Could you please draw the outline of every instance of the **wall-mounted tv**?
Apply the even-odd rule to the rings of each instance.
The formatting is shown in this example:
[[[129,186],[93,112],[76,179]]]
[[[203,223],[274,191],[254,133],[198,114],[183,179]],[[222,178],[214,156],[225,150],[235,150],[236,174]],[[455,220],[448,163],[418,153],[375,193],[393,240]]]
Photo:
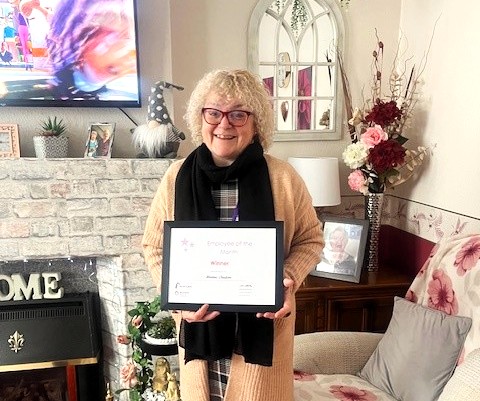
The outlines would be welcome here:
[[[0,106],[85,107],[141,107],[138,50],[136,0],[0,0]]]

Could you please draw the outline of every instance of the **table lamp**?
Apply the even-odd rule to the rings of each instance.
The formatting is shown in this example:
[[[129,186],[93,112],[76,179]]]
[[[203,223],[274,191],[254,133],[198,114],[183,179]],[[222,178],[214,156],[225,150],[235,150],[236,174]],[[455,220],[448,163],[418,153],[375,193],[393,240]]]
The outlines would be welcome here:
[[[340,192],[339,173],[338,159],[331,157],[289,157],[288,161],[295,169],[303,179],[312,198],[313,207],[321,207],[339,205],[341,202]]]

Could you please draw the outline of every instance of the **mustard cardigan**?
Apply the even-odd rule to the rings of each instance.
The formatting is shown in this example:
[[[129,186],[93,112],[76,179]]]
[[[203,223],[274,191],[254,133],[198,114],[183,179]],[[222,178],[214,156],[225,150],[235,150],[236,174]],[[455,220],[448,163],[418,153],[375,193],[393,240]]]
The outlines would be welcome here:
[[[320,260],[320,255],[324,245],[323,234],[309,194],[302,180],[290,164],[266,154],[266,158],[272,187],[276,221],[284,221],[284,277],[294,280],[294,294],[307,275]],[[273,365],[269,367],[246,363],[241,355],[233,354],[230,373],[224,401],[293,401],[293,339],[295,323],[295,298],[292,294],[291,301],[293,313],[288,317],[274,321],[274,344]],[[160,290],[162,257],[163,231],[163,220],[174,220],[174,196],[175,180],[183,159],[173,163],[166,172],[151,205],[142,242],[145,260],[157,289]],[[207,362],[202,360],[194,360],[185,365],[183,348],[179,347],[180,385],[182,401],[209,401],[209,391]],[[177,324],[177,334],[179,331],[180,315],[172,312]]]

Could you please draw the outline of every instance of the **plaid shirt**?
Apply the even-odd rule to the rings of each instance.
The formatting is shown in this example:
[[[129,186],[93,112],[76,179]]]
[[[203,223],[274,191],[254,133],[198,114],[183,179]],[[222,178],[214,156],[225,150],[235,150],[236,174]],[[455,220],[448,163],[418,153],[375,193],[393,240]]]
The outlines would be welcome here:
[[[218,211],[219,219],[221,221],[231,221],[237,208],[238,198],[238,180],[232,180],[214,187],[212,189],[212,194],[216,210]],[[208,364],[209,377],[210,395],[210,401],[223,401],[230,371],[231,359],[221,359],[214,361],[209,361]]]

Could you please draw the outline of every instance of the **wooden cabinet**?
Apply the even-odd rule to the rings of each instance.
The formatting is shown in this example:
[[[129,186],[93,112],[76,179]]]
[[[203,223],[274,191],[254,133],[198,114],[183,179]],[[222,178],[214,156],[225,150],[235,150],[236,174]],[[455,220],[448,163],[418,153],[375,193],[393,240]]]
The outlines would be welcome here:
[[[379,271],[375,273],[364,271],[359,283],[354,283],[318,277],[309,275],[297,292],[296,297],[297,314],[295,328],[296,334],[318,331],[356,331],[385,332],[392,314],[394,296],[404,297],[411,283],[412,278],[385,268],[380,267]]]

